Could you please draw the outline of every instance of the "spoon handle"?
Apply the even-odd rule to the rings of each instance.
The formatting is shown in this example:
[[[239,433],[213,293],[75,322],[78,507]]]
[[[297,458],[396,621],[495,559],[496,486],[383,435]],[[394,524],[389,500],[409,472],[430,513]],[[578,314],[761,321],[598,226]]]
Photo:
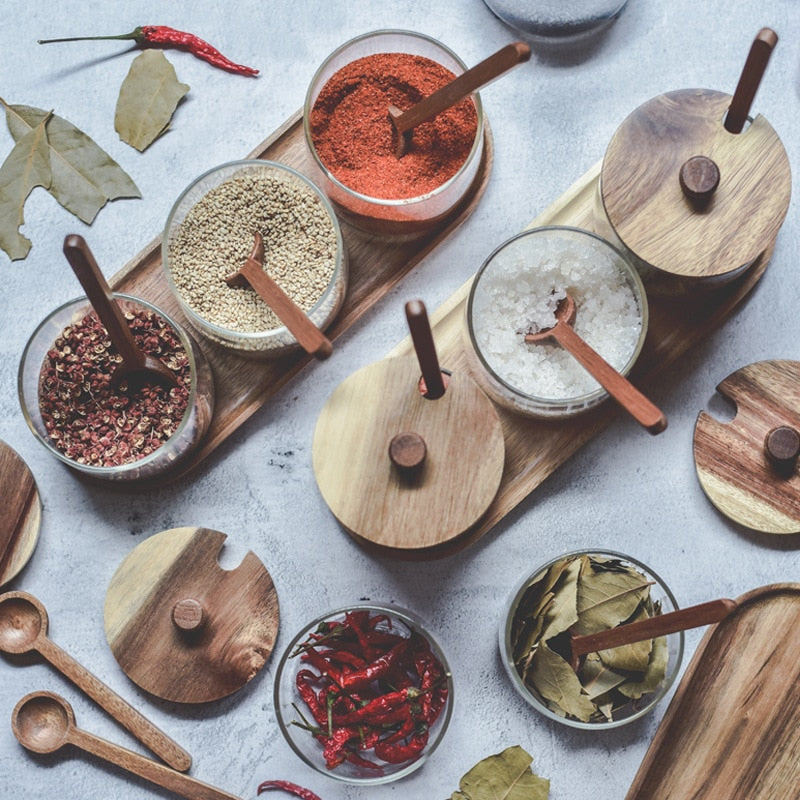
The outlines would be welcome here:
[[[732,133],[740,133],[744,126],[756,93],[778,39],[777,33],[769,28],[762,28],[757,35],[753,42],[726,115],[724,125],[725,129]]]
[[[79,728],[71,727],[67,736],[67,741],[79,748],[122,769],[127,771],[190,800],[240,800],[233,795],[161,764]]]
[[[567,324],[558,323],[550,332],[612,396],[644,427],[652,434],[658,434],[666,428],[667,423],[665,415],[625,377],[618,372]]]
[[[157,755],[177,770],[186,771],[191,765],[191,755],[181,747],[104,683],[90,672],[65,651],[45,636],[37,639],[37,650],[49,663],[82,690],[111,716]]]
[[[426,389],[425,397],[429,399],[437,399],[445,393],[446,388],[440,367],[432,332],[426,308],[422,301],[416,300],[406,302],[405,310],[410,333]]]
[[[530,48],[525,42],[516,42],[505,46],[478,64],[469,69],[422,100],[409,109],[394,117],[394,124],[399,135],[405,134],[423,122],[434,117],[463,98],[492,81],[511,68],[529,59],[531,53]]]
[[[595,633],[579,636],[572,636],[571,647],[573,661],[584,655],[619,646],[654,638],[676,632],[718,622],[730,614],[737,606],[736,601],[723,598],[652,617]]]

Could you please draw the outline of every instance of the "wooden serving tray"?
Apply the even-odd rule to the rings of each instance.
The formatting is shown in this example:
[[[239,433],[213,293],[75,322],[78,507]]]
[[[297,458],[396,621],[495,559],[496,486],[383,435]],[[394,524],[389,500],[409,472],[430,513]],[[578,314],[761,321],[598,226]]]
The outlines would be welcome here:
[[[535,489],[541,482],[614,419],[625,413],[611,400],[591,411],[564,421],[533,420],[496,406],[503,425],[506,455],[504,473],[498,493],[483,518],[469,531],[453,542],[449,550],[437,552],[437,556],[456,552],[479,539]],[[774,241],[746,271],[734,281],[697,299],[649,297],[650,322],[644,348],[630,377],[634,384],[645,390],[652,377],[678,360],[680,356],[719,327],[755,285],[765,270],[774,247]],[[453,371],[468,368],[464,350],[465,308],[472,278],[430,316],[437,351],[442,367]],[[528,226],[565,225],[592,230],[596,188],[602,162],[599,162]],[[408,336],[389,353],[390,357],[414,352],[411,340]]]
[[[214,416],[209,430],[199,448],[168,475],[159,477],[160,481],[174,479],[192,470],[304,367],[314,359],[301,351],[275,360],[249,359],[232,352],[194,333],[170,291],[162,269],[161,236],[158,236],[108,281],[114,290],[143,298],[161,308],[193,333],[210,363],[215,376],[216,398]],[[334,341],[398,283],[432,250],[466,219],[475,208],[487,185],[493,161],[493,139],[487,122],[485,126],[484,151],[478,174],[461,204],[436,229],[405,240],[388,240],[364,233],[340,219],[342,233],[349,257],[349,285],[342,309],[326,335]],[[314,180],[315,166],[304,139],[302,113],[298,112],[246,157],[275,161],[292,167]]]
[[[738,599],[739,606],[730,616],[706,632],[668,708],[625,800],[736,800],[771,800],[796,798],[800,789],[800,668],[800,584],[785,583],[768,586],[749,592]]]

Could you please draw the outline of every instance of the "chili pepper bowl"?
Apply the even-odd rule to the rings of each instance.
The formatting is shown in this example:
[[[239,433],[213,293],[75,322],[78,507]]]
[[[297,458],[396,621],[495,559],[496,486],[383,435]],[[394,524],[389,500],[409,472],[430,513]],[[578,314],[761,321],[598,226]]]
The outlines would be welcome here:
[[[346,184],[336,166],[320,155],[319,141],[312,123],[312,112],[320,95],[338,71],[359,59],[390,53],[410,54],[436,62],[457,76],[468,69],[463,61],[443,43],[426,35],[411,31],[386,29],[366,33],[344,43],[324,60],[313,77],[307,91],[303,112],[304,135],[316,169],[315,178],[333,202],[340,217],[359,229],[391,239],[399,239],[417,236],[444,223],[456,214],[472,193],[479,178],[485,143],[485,125],[483,109],[479,93],[471,95],[477,118],[476,132],[469,152],[455,173],[434,188],[429,188],[415,196],[395,199],[384,196],[387,192],[357,190]],[[351,128],[355,142],[360,135],[355,125]],[[341,150],[348,142],[338,142],[336,149]],[[348,162],[359,161],[358,156],[350,156]],[[381,173],[380,165],[374,165],[377,173]],[[388,106],[387,102],[386,119],[388,125]]]
[[[115,298],[124,312],[152,312],[162,318],[177,335],[180,346],[187,356],[190,381],[186,408],[180,420],[175,420],[175,431],[149,454],[136,460],[114,466],[101,466],[91,462],[84,463],[69,456],[57,448],[44,419],[40,402],[41,374],[46,357],[58,338],[67,328],[80,322],[92,309],[85,295],[74,299],[57,308],[42,321],[30,337],[22,354],[18,374],[18,396],[25,420],[36,438],[52,455],[64,464],[88,477],[105,481],[142,481],[168,473],[193,451],[202,440],[211,422],[214,406],[214,383],[211,369],[201,349],[187,331],[161,310],[141,299],[122,294],[114,294]],[[158,425],[160,420],[151,419],[148,424]],[[122,412],[109,409],[111,417]]]
[[[320,330],[326,329],[337,315],[345,298],[348,281],[348,258],[339,223],[327,197],[314,183],[289,166],[266,160],[246,159],[224,163],[201,174],[180,194],[169,213],[162,239],[162,263],[168,285],[191,326],[209,340],[240,355],[252,358],[278,358],[301,350],[296,338],[251,287],[242,281],[230,286],[224,279],[241,268],[254,249],[256,231],[263,236],[264,270]]]
[[[624,726],[648,714],[669,691],[679,672],[684,650],[684,635],[682,630],[645,644],[650,648],[650,663],[659,663],[658,680],[636,700],[615,695],[613,712],[594,714],[589,721],[583,721],[575,715],[555,709],[537,688],[535,673],[527,673],[527,680],[523,676],[530,663],[529,648],[533,637],[541,643],[540,635],[528,622],[547,625],[565,586],[575,579],[575,573],[564,572],[552,584],[547,580],[562,564],[571,563],[576,566],[585,557],[598,560],[608,566],[610,573],[621,568],[637,575],[637,580],[649,585],[649,600],[653,605],[652,614],[666,613],[677,609],[677,603],[671,591],[661,578],[647,566],[632,557],[613,551],[599,549],[566,553],[538,567],[520,581],[511,592],[499,628],[499,649],[502,662],[511,684],[520,696],[537,711],[551,720],[570,727],[587,730],[606,730]],[[612,690],[599,684],[607,679],[613,687],[612,673],[617,667],[597,660],[591,681],[586,680],[585,663],[579,670],[583,695],[608,699],[607,712],[610,707]],[[570,681],[561,685],[570,686],[572,667],[565,661],[555,664],[554,674],[562,674]],[[540,590],[553,593],[553,604],[546,607],[537,603]],[[563,649],[563,644],[551,639],[548,645],[552,648]],[[636,681],[631,677],[631,688]]]
[[[453,686],[449,666],[438,644],[413,613],[393,606],[358,604],[330,612],[305,625],[292,639],[278,663],[274,686],[274,702],[279,726],[291,749],[310,767],[337,780],[354,784],[381,784],[399,779],[420,768],[441,742],[447,730],[453,707]],[[341,749],[336,743],[339,730],[349,727],[354,734]],[[410,682],[412,698],[399,702],[397,691]],[[347,721],[343,716],[372,701],[356,720]],[[321,698],[324,708],[309,706],[308,691]],[[388,655],[400,637],[405,640],[393,655]],[[392,666],[376,666],[388,658]],[[352,663],[339,664],[340,656]],[[381,746],[374,745],[377,739],[385,740]],[[326,705],[325,697],[331,697],[331,706]],[[413,740],[416,733],[424,738]]]

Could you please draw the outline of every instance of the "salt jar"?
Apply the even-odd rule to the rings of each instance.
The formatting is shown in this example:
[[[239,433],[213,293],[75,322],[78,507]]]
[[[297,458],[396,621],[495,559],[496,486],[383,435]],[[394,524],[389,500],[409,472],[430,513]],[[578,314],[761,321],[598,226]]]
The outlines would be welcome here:
[[[565,226],[548,226],[526,230],[501,244],[484,262],[472,282],[466,305],[467,357],[475,379],[491,399],[503,407],[534,418],[567,418],[597,406],[609,397],[607,392],[568,352],[555,342],[526,343],[524,335],[553,325],[559,300],[567,293],[573,297],[577,311],[574,328],[581,337],[621,374],[628,375],[641,351],[648,328],[648,305],[642,281],[622,252],[592,232]]]

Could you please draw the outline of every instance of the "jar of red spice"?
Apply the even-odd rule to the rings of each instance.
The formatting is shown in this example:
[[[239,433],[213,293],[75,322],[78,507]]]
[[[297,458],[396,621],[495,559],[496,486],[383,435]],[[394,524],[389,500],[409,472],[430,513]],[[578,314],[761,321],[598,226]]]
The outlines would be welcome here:
[[[146,383],[140,386],[111,380],[111,373],[121,357],[85,297],[79,297],[59,307],[40,323],[25,346],[18,373],[18,393],[24,417],[37,439],[61,462],[90,477],[106,480],[128,481],[149,479],[167,473],[196,448],[210,426],[214,405],[213,373],[203,353],[191,336],[165,313],[141,299],[122,294],[114,294],[141,350],[160,359],[176,377],[176,386],[169,388]]]
[[[480,95],[476,93],[414,129],[406,154],[399,158],[396,153],[396,134],[389,117],[390,104],[403,112],[466,70],[460,58],[442,43],[423,34],[398,30],[381,30],[362,35],[337,48],[321,65],[311,81],[304,104],[304,134],[319,173],[318,180],[344,220],[368,232],[390,235],[412,235],[427,231],[456,214],[475,189],[484,155],[484,118]]]

